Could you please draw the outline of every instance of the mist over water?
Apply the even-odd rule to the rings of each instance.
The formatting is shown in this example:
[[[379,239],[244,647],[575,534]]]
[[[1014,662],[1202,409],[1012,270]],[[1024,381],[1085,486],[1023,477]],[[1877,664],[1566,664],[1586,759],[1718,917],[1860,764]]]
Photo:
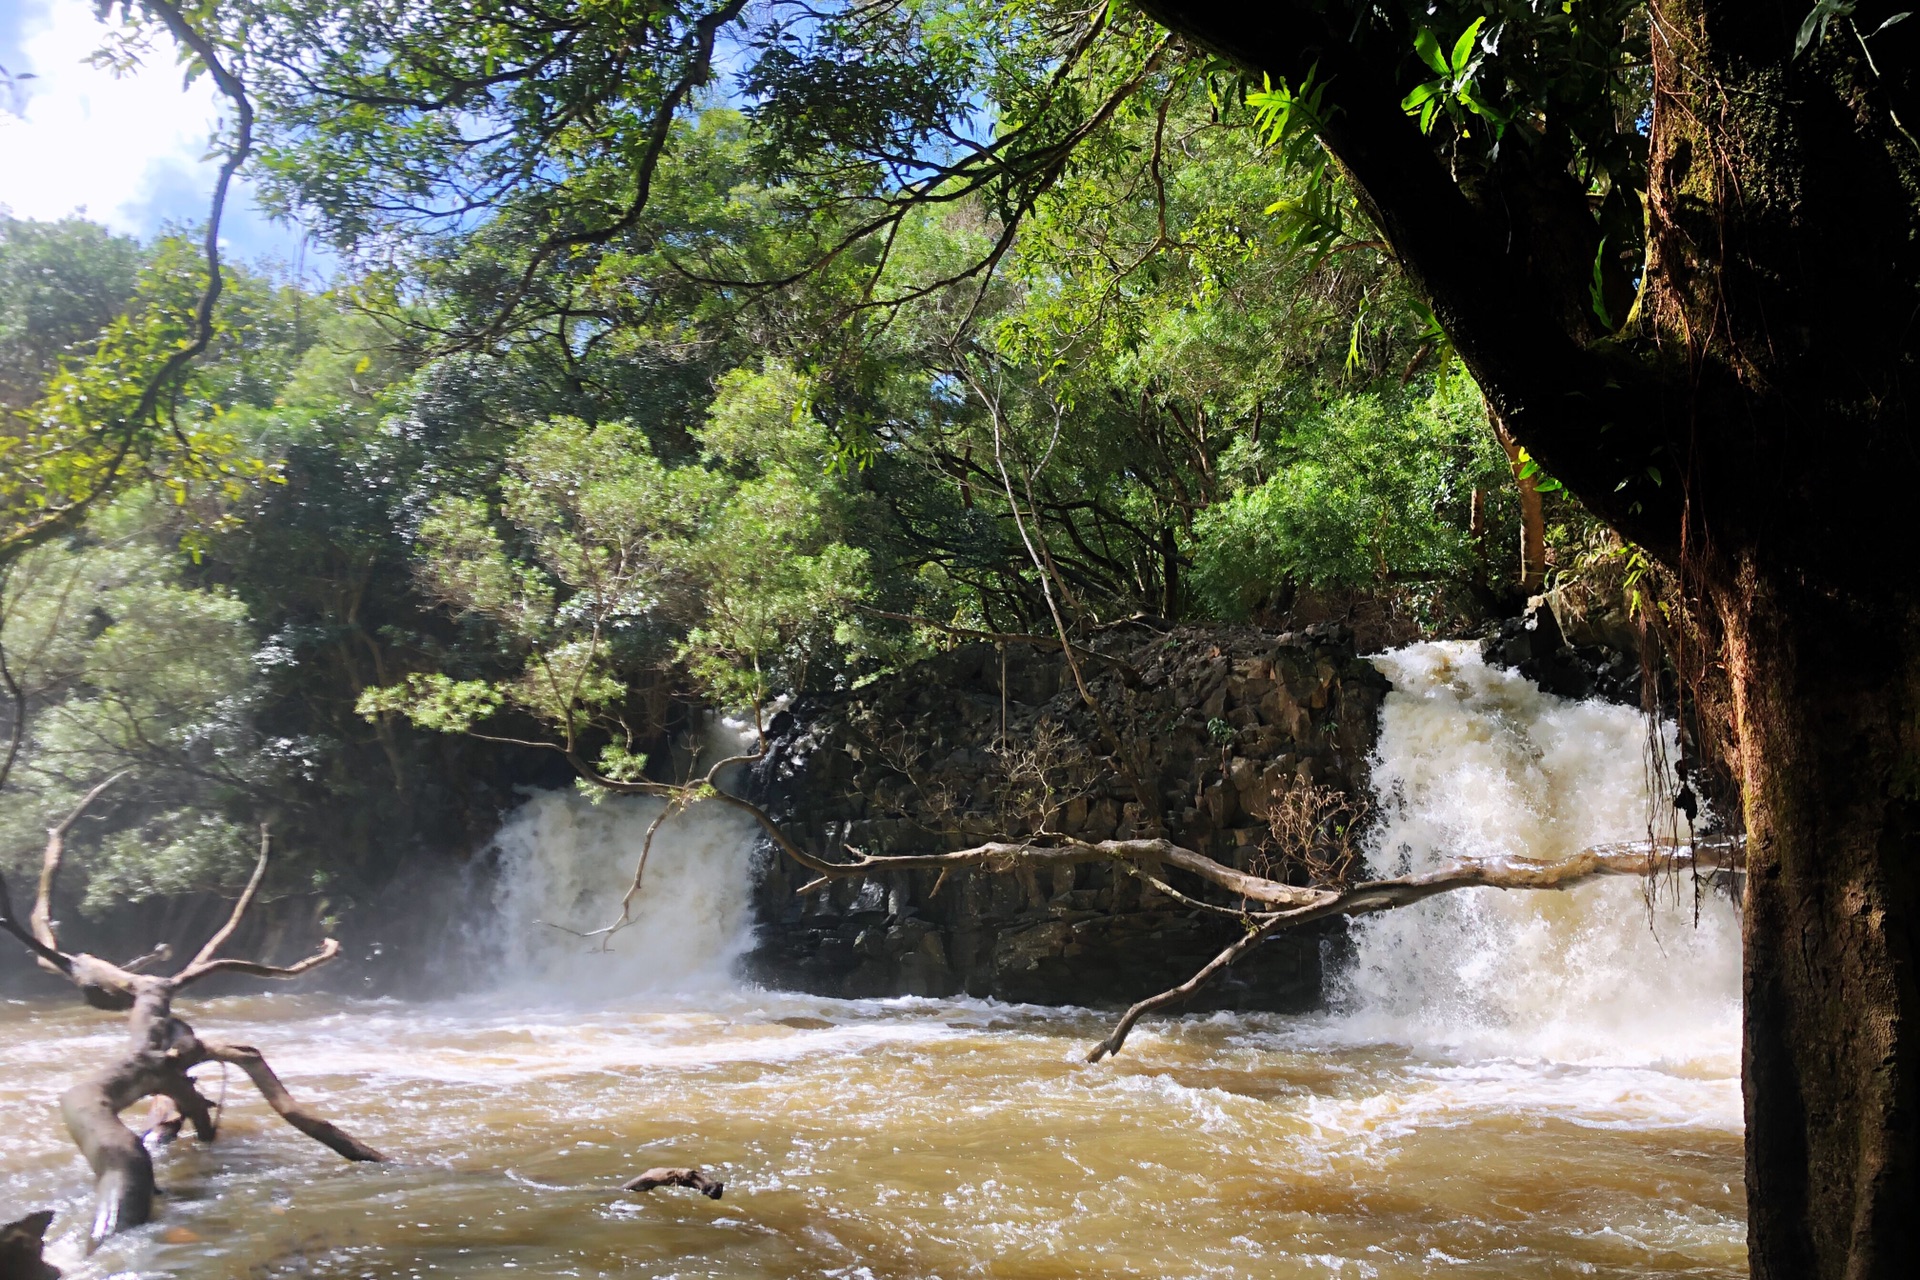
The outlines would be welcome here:
[[[1117,1058],[1089,1067],[1083,1057],[1114,1015],[960,999],[830,1000],[744,987],[733,973],[751,938],[752,826],[711,805],[672,817],[660,828],[633,923],[604,948],[578,936],[614,919],[658,801],[535,795],[502,824],[488,969],[469,997],[419,1004],[280,993],[182,1003],[202,1033],[260,1045],[301,1099],[397,1160],[350,1167],[280,1123],[236,1082],[214,1147],[181,1142],[156,1158],[166,1196],[157,1222],[84,1254],[88,1177],[57,1121],[58,1092],[125,1038],[120,1019],[74,1005],[0,1004],[0,1206],[58,1210],[52,1256],[72,1280],[561,1276],[910,1280],[965,1277],[1499,1277],[1745,1275],[1737,1050],[1738,940],[1724,903],[1647,908],[1637,884],[1611,881],[1561,894],[1472,890],[1362,922],[1331,1012],[1309,1018],[1218,1014],[1148,1021]],[[1397,684],[1385,707],[1377,776],[1388,804],[1374,853],[1377,870],[1426,866],[1466,852],[1554,855],[1645,830],[1642,721],[1627,710],[1553,700],[1459,645],[1420,645],[1378,659]],[[652,1164],[700,1164],[727,1181],[726,1199],[619,1193],[619,1181]]]

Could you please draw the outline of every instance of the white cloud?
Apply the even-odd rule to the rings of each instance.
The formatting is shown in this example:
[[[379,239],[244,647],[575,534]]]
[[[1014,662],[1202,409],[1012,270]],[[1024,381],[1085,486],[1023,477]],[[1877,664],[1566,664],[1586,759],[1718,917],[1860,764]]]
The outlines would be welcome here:
[[[207,156],[220,116],[221,98],[205,76],[185,88],[171,42],[161,37],[136,71],[119,77],[87,65],[86,58],[100,47],[106,28],[95,18],[92,0],[0,0],[18,5],[16,48],[8,69],[32,72],[20,115],[0,111],[0,203],[20,217],[52,220],[84,209],[86,216],[124,232],[149,235],[169,224],[204,221],[218,164]],[[271,224],[254,208],[244,181],[237,187],[223,222],[223,241],[245,258],[291,260],[298,251],[299,232]]]
[[[42,0],[25,14],[19,41],[24,67],[38,77],[29,83],[22,115],[0,115],[0,201],[21,217],[58,218],[83,207],[89,216],[124,231],[149,232],[165,219],[196,216],[191,208],[176,208],[184,188],[210,190],[214,166],[204,160],[219,115],[213,87],[203,80],[184,90],[170,45],[156,46],[140,70],[119,78],[85,64],[86,57],[99,47],[104,29],[95,18],[90,0]]]

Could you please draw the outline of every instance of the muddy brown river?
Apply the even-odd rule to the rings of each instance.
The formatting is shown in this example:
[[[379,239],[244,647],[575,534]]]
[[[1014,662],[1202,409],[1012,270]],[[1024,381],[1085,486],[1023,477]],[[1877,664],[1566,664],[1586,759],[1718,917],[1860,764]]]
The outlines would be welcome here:
[[[1611,882],[1552,896],[1473,891],[1358,925],[1354,961],[1322,1016],[1204,1015],[1142,1024],[1117,1060],[1083,1063],[1110,1015],[958,1000],[837,1001],[744,988],[726,976],[751,935],[745,912],[749,843],[723,820],[691,825],[657,852],[644,918],[611,955],[593,955],[536,921],[589,920],[609,901],[647,808],[538,796],[502,832],[510,873],[496,905],[508,986],[436,1003],[353,1001],[296,992],[182,1002],[181,1012],[209,1037],[260,1044],[301,1099],[396,1158],[386,1166],[347,1165],[277,1121],[238,1075],[225,1086],[224,1131],[210,1149],[183,1140],[156,1160],[164,1195],[155,1223],[84,1254],[87,1170],[60,1128],[55,1099],[78,1071],[112,1053],[124,1034],[117,1019],[68,1004],[0,1003],[0,1210],[59,1210],[50,1257],[73,1277],[844,1277],[848,1278],[1744,1276],[1737,932],[1730,907],[1673,890],[1649,909],[1638,885]],[[1375,861],[1416,866],[1464,846],[1550,852],[1632,833],[1645,814],[1642,725],[1631,713],[1552,700],[1454,646],[1420,646],[1382,659],[1393,679],[1377,776],[1390,796]],[[725,1198],[619,1192],[623,1178],[656,1164],[699,1164],[727,1181]]]

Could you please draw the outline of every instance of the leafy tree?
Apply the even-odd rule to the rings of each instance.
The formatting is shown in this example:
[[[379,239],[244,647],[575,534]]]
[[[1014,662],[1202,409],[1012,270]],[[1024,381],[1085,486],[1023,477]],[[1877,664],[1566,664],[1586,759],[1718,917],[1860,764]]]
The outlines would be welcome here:
[[[653,456],[644,437],[625,424],[558,419],[527,432],[510,453],[497,504],[470,498],[439,501],[419,528],[427,588],[453,610],[489,621],[521,662],[506,678],[457,680],[440,672],[420,674],[361,698],[364,713],[399,712],[424,728],[495,736],[474,726],[510,710],[554,735],[550,742],[583,776],[613,787],[645,787],[645,747],[660,727],[636,714],[634,673],[669,664],[682,668],[702,692],[723,706],[762,706],[774,690],[803,685],[805,666],[821,645],[833,641],[837,618],[860,593],[866,563],[861,553],[834,539],[830,508],[814,489],[822,473],[791,470],[782,459],[805,431],[743,436],[738,429],[747,410],[736,397],[724,398],[707,435],[715,460],[750,472],[744,477],[698,463],[669,468]]]
[[[38,400],[63,359],[83,356],[115,319],[134,292],[144,256],[138,243],[77,217],[49,223],[11,218],[0,212],[0,421],[13,430],[12,416]]]
[[[1229,456],[1227,468],[1246,477],[1237,493],[1201,513],[1198,520],[1195,586],[1228,616],[1289,585],[1316,587],[1423,580],[1455,574],[1486,550],[1474,544],[1470,510],[1474,489],[1491,490],[1506,467],[1486,423],[1478,390],[1458,371],[1422,400],[1371,393],[1335,400],[1294,422],[1277,423],[1267,439]]]
[[[0,590],[0,635],[16,697],[8,718],[25,732],[0,839],[7,856],[37,854],[45,832],[97,784],[119,774],[85,839],[100,848],[90,860],[84,904],[90,911],[152,895],[216,888],[247,871],[257,835],[242,821],[276,783],[285,761],[252,730],[251,710],[259,689],[254,640],[243,604],[226,591],[192,584],[163,513],[151,496],[135,495],[97,513],[88,538],[36,547],[11,565]]]

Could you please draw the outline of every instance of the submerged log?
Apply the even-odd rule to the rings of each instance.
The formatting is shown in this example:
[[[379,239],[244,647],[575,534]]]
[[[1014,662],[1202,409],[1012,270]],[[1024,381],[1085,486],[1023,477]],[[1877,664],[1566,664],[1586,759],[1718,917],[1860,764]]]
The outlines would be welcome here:
[[[130,1040],[127,1053],[64,1092],[60,1106],[69,1133],[95,1176],[95,1207],[90,1233],[93,1242],[151,1220],[155,1187],[152,1160],[145,1141],[122,1122],[119,1113],[145,1098],[156,1099],[148,1132],[162,1146],[190,1122],[199,1141],[212,1142],[217,1128],[212,1104],[197,1091],[190,1072],[211,1061],[238,1066],[287,1123],[351,1161],[384,1161],[383,1154],[297,1104],[257,1048],[200,1040],[190,1025],[172,1013],[172,1001],[183,988],[211,974],[225,972],[290,979],[337,957],[339,944],[328,938],[314,955],[287,967],[218,956],[256,896],[266,870],[271,842],[263,826],[259,861],[226,922],[184,968],[168,977],[136,971],[169,958],[163,948],[126,966],[60,950],[50,910],[52,889],[62,860],[64,834],[104,783],[63,823],[51,830],[34,908],[25,926],[15,916],[4,878],[0,878],[0,929],[22,942],[44,968],[73,982],[88,1005],[128,1013]]]
[[[699,1168],[679,1168],[657,1167],[648,1170],[622,1184],[622,1190],[646,1192],[664,1186],[682,1186],[692,1188],[711,1199],[719,1200],[723,1195],[724,1184],[707,1177]]]

